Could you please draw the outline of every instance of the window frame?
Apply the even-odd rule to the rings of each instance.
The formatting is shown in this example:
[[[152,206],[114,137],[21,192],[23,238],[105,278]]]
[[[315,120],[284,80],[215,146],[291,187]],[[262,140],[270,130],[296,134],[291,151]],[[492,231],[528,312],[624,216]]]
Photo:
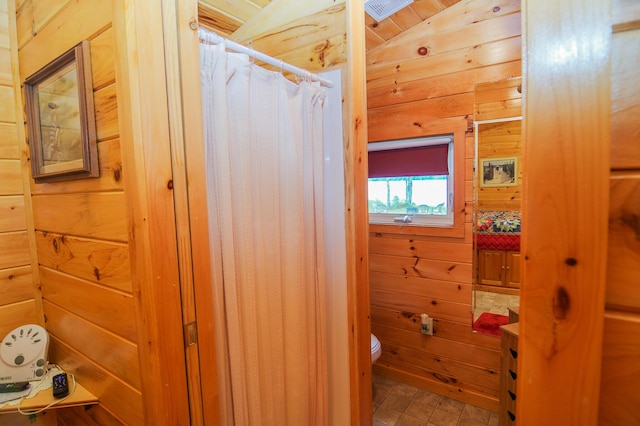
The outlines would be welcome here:
[[[468,162],[465,157],[465,147],[467,143],[472,144],[474,136],[472,129],[467,136],[468,124],[466,119],[457,119],[455,124],[447,123],[432,127],[433,133],[416,135],[414,136],[424,138],[442,135],[453,135],[453,201],[452,205],[453,217],[453,224],[447,226],[419,225],[411,223],[400,223],[396,222],[387,224],[369,223],[369,231],[378,235],[390,234],[417,235],[439,237],[464,238],[472,232],[466,233],[465,228],[471,226],[471,218],[466,213],[465,187],[472,188],[473,162],[472,156]],[[380,141],[370,141],[370,143],[377,143]],[[471,197],[468,202],[471,203]]]
[[[453,203],[455,198],[454,193],[454,180],[455,173],[454,150],[454,136],[452,134],[432,137],[424,137],[409,139],[379,142],[375,142],[375,151],[380,151],[441,145],[447,145],[448,149],[447,159],[449,172],[447,175],[447,207],[448,213],[445,215],[428,215],[407,213],[403,215],[400,213],[369,213],[369,224],[380,224],[397,225],[403,223],[409,223],[416,226],[448,227],[454,224]],[[406,217],[410,217],[410,221],[406,222],[396,221],[400,217]],[[373,144],[369,144],[369,152],[373,151],[371,148]]]

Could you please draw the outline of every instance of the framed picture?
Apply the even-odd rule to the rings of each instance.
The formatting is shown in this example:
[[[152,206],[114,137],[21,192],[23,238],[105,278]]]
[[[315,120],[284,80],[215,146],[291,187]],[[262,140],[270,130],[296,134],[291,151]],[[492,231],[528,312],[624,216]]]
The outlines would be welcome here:
[[[83,41],[26,79],[24,84],[29,145],[33,177],[37,183],[94,177],[98,177],[99,173],[96,140],[95,111],[94,107],[89,46],[89,41]]]
[[[480,159],[480,187],[501,187],[518,186],[518,157],[503,157],[501,158],[490,158]]]

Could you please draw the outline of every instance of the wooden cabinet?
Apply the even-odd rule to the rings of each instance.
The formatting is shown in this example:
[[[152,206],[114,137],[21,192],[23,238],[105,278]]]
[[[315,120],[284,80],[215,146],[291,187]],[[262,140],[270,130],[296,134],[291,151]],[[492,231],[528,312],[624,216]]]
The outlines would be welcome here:
[[[478,277],[477,281],[479,284],[496,286],[519,289],[520,285],[520,253],[515,251],[499,250],[479,250],[478,257]]]
[[[501,368],[499,426],[512,426],[516,424],[516,392],[518,345],[518,335],[519,323],[511,323],[499,328],[502,330],[501,345]]]

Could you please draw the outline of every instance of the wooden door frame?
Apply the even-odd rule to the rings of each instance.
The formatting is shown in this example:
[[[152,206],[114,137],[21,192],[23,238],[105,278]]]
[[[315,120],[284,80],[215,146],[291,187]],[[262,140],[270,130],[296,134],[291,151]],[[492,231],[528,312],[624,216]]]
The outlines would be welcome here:
[[[523,2],[523,93],[525,185],[526,196],[523,200],[522,257],[519,355],[516,421],[520,424],[596,425],[598,421],[607,246],[610,138],[610,80],[609,57],[611,45],[610,0],[576,1],[534,0]]]
[[[366,83],[366,59],[364,2],[347,0],[347,65],[345,75],[346,82],[343,86],[344,102],[343,112],[345,153],[345,168],[347,259],[347,277],[349,336],[350,343],[349,348],[351,399],[351,425],[371,425],[373,421],[371,375],[371,335],[368,244],[369,234],[368,203],[368,149]]]
[[[183,340],[180,280],[180,261],[177,251],[177,233],[176,206],[174,195],[170,124],[168,120],[169,111],[164,58],[165,53],[162,39],[147,29],[152,28],[163,34],[161,0],[137,1],[114,0],[113,5],[113,19],[118,112],[127,213],[129,221],[129,240],[138,347],[142,384],[142,396],[145,422],[149,424],[181,424],[190,418]]]
[[[204,156],[201,97],[199,69],[198,4],[197,0],[182,1],[162,0],[163,18],[163,31],[167,72],[167,87],[169,102],[169,117],[172,133],[172,155],[179,248],[180,264],[183,326],[185,331],[185,354],[187,366],[186,380],[188,385],[191,425],[220,425],[221,410],[226,406],[218,390],[218,380],[212,283],[214,270],[211,265],[208,225],[205,163],[201,160]]]

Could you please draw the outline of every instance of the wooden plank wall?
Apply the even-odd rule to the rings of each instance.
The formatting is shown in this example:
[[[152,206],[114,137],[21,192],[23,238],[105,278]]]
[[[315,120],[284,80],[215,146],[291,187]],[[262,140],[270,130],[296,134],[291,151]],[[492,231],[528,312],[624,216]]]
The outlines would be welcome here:
[[[20,2],[17,17],[20,74],[21,81],[82,40],[87,38],[90,44],[100,171],[100,178],[31,185],[35,238],[43,303],[43,311],[51,340],[49,359],[75,372],[77,378],[86,388],[99,397],[100,405],[88,410],[62,410],[58,420],[64,424],[74,424],[80,417],[84,423],[144,424],[139,358],[128,240],[128,223],[125,207],[119,133],[116,82],[114,63],[114,30],[112,26],[113,2],[82,0],[73,2],[62,0],[40,1],[26,0]]]
[[[611,135],[611,162],[608,249],[602,367],[600,398],[599,425],[640,424],[640,345],[640,247],[640,132],[637,125],[640,121],[640,75],[637,71],[640,66],[640,3],[629,0],[614,0],[613,5],[613,34],[611,58],[611,90],[612,94]]]
[[[382,341],[383,355],[374,367],[375,372],[463,401],[498,411],[500,340],[494,337],[471,333],[472,242],[471,226],[473,146],[474,88],[478,83],[502,80],[521,75],[521,30],[519,1],[501,0],[491,1],[465,0],[367,53],[368,120],[369,141],[375,141],[424,136],[452,128],[462,122],[466,125],[464,178],[466,213],[463,237],[450,237],[400,234],[392,225],[386,231],[370,234],[370,272],[372,331]],[[435,319],[435,335],[431,338],[420,334],[420,315],[423,311]]]
[[[523,166],[521,154],[521,121],[510,121],[506,122],[481,124],[482,136],[479,140],[478,147],[478,161],[485,159],[511,157],[517,158],[516,176],[518,185],[501,187],[482,187],[478,184],[478,209],[489,211],[519,211],[521,207]]]
[[[140,135],[137,128],[163,127],[167,113],[150,118],[128,104],[136,91],[135,83],[145,71],[137,67],[138,61],[162,58],[146,49],[137,57],[136,43],[148,39],[136,32],[143,19],[130,23],[131,15],[142,16],[154,6],[125,9],[124,2],[93,2],[89,0],[18,0],[17,5],[17,40],[21,81],[84,38],[90,42],[101,178],[29,186],[32,193],[33,254],[38,256],[43,305],[31,311],[45,318],[52,340],[49,359],[75,371],[81,383],[100,398],[101,405],[85,412],[80,409],[61,412],[58,420],[64,424],[115,423],[144,424],[142,387],[150,406],[158,406],[160,389],[147,394],[146,383],[165,379],[145,379],[140,372],[150,370],[141,359],[157,355],[160,361],[175,352],[175,338],[170,349],[156,343],[158,330],[152,331],[148,345],[138,347],[143,321],[148,329],[161,323],[151,305],[170,290],[151,290],[154,280],[142,286],[147,293],[143,301],[138,283],[155,264],[176,252],[175,246],[154,247],[153,260],[148,260],[147,238],[136,244],[131,243],[132,235],[155,229],[171,216],[163,210],[172,194],[165,181],[153,182],[153,189],[145,192],[132,183],[152,177],[167,151],[145,147],[132,148],[126,141],[148,135]],[[273,54],[286,45],[282,57],[289,62],[317,70],[338,66],[347,61],[344,28],[345,1],[323,0],[321,12],[308,19],[308,5],[273,2],[286,13],[262,17],[252,22],[247,32],[261,40],[258,47]],[[292,9],[299,14],[298,18],[280,24],[271,36],[264,27],[264,18],[291,18]],[[136,210],[147,201],[144,197],[163,187],[162,201],[153,197],[152,211]],[[132,164],[139,174],[123,175],[123,163]],[[131,264],[144,263],[144,272],[134,273]],[[316,29],[310,33],[300,32],[305,23]],[[172,233],[168,233],[162,242],[170,246]],[[174,297],[170,307],[179,306],[179,297]],[[166,367],[154,365],[155,370],[169,371]],[[147,214],[153,214],[152,220],[146,221]],[[153,98],[162,101],[160,94]]]
[[[21,162],[23,152],[22,145],[18,143],[21,117],[17,113],[20,102],[14,86],[12,67],[12,54],[16,56],[15,35],[10,35],[9,0],[2,0],[0,4],[0,340],[14,328],[26,323],[42,323],[37,313],[27,227],[27,218],[25,206],[25,183]],[[14,43],[12,53],[10,40]]]
[[[477,156],[479,160],[489,158],[514,157],[518,159],[517,176],[518,185],[507,187],[478,187],[478,209],[491,211],[514,210],[518,211],[521,207],[523,167],[522,156],[522,120],[479,124],[482,130],[478,136]],[[521,77],[498,82],[478,84],[475,89],[475,106],[474,117],[475,121],[493,120],[511,117],[522,117],[521,106]]]

